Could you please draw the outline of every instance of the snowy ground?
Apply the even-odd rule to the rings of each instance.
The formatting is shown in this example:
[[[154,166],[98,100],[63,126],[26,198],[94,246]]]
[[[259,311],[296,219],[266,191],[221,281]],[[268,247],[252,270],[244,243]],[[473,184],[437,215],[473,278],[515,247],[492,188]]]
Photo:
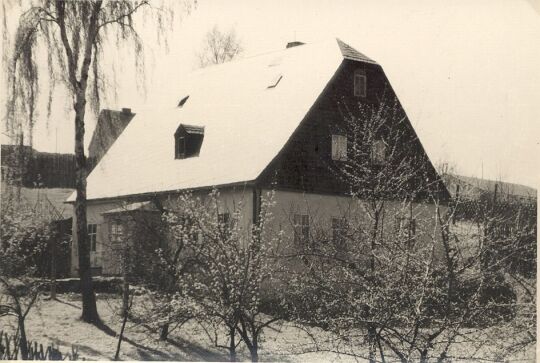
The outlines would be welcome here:
[[[98,310],[104,323],[101,328],[80,321],[81,305],[80,296],[71,294],[61,294],[58,301],[40,300],[27,319],[27,332],[29,339],[45,345],[52,343],[59,346],[63,353],[71,351],[71,344],[78,347],[80,357],[89,360],[111,360],[114,356],[117,344],[116,333],[120,331],[119,300],[116,296],[98,294]],[[227,352],[223,349],[214,347],[205,333],[196,323],[189,323],[171,333],[168,342],[158,342],[156,333],[151,333],[143,326],[128,321],[125,332],[126,339],[122,342],[121,353],[121,360],[163,360],[186,361],[228,361]],[[304,331],[286,323],[267,330],[260,351],[260,361],[312,362],[317,361],[331,362],[342,362],[355,361],[352,357],[328,352],[314,352],[315,348],[308,334]],[[0,320],[0,330],[11,331],[13,321],[3,316]],[[511,361],[534,361],[534,349],[521,355]],[[248,352],[240,345],[239,350],[239,359],[249,360]]]
[[[38,343],[59,345],[63,353],[71,351],[71,344],[78,347],[80,357],[89,360],[111,360],[114,356],[118,340],[115,336],[120,330],[121,320],[119,314],[119,300],[110,296],[98,295],[98,310],[104,323],[101,329],[80,320],[81,306],[80,298],[76,295],[63,294],[55,301],[41,300],[27,318],[26,328],[29,339]],[[194,323],[188,323],[179,330],[172,331],[169,341],[159,342],[156,334],[152,334],[143,326],[128,322],[121,348],[121,360],[223,361],[228,361],[227,352],[223,349],[213,347],[209,339],[202,329]],[[313,349],[310,339],[306,333],[289,325],[281,325],[269,330],[261,346],[260,361],[334,361],[351,360],[332,353],[305,353]],[[0,330],[14,330],[13,321],[3,317],[0,321]],[[239,358],[249,360],[248,352],[240,345],[239,350]]]

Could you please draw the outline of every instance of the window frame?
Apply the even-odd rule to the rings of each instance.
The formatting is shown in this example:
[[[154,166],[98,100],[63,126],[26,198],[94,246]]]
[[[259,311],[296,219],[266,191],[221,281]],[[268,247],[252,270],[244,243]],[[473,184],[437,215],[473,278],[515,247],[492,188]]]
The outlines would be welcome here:
[[[177,129],[174,135],[174,140],[175,144],[174,155],[175,159],[184,159],[199,156],[204,138],[204,126],[197,126],[184,124],[180,124]]]
[[[353,93],[355,97],[359,97],[363,98],[367,97],[367,76],[364,70],[356,70],[354,74],[354,78]],[[360,83],[360,79],[362,80]]]
[[[411,239],[415,237],[416,235],[416,218],[411,217],[397,216],[396,217],[396,234],[400,235],[404,235],[406,233],[408,238]]]
[[[90,252],[96,252],[97,250],[97,224],[92,223],[88,223],[90,224],[87,224],[87,232],[88,240],[90,247]]]
[[[125,232],[125,226],[123,222],[121,220],[117,219],[112,219],[109,223],[109,241],[112,243],[120,243],[124,242]]]
[[[294,237],[294,241],[296,244],[305,243],[309,242],[310,232],[310,226],[309,215],[305,214],[294,214],[293,219]]]
[[[347,231],[349,226],[348,221],[345,217],[332,217],[331,220],[332,237],[332,241],[336,246],[340,246],[344,244],[347,235]]]
[[[386,142],[382,139],[377,139],[372,142],[371,147],[371,152],[370,156],[372,165],[382,166],[386,164],[387,162],[387,146]],[[378,149],[378,145],[382,145],[384,147],[381,149]],[[382,156],[381,158],[380,152],[382,150]]]
[[[222,213],[218,213],[218,227],[221,233],[222,233],[227,237],[230,235],[232,227],[232,223],[231,214],[228,212],[224,212]]]
[[[348,161],[348,141],[346,135],[338,134],[331,134],[331,156],[333,161]]]

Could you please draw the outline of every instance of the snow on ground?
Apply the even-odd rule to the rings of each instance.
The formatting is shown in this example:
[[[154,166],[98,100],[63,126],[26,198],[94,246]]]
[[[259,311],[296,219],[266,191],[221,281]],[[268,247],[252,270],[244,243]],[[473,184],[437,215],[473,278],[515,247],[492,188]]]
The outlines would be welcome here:
[[[120,303],[119,298],[98,294],[98,311],[104,324],[101,329],[80,320],[81,304],[80,297],[76,295],[64,294],[58,296],[58,301],[40,300],[27,317],[26,328],[29,339],[45,345],[52,343],[59,345],[62,353],[71,352],[71,344],[78,347],[80,357],[86,360],[112,360],[116,351],[117,341],[116,332],[120,332],[121,322],[119,311]],[[205,332],[195,323],[188,323],[178,330],[172,332],[167,342],[157,341],[157,334],[152,334],[143,326],[128,322],[121,348],[121,360],[162,360],[185,361],[228,361],[227,352],[223,349],[213,347]],[[313,349],[310,339],[306,333],[290,325],[281,325],[269,330],[261,346],[260,361],[287,361],[291,362],[302,361],[351,361],[346,357],[340,357],[336,354],[319,352],[299,354]],[[0,330],[15,331],[14,320],[3,316],[0,320]],[[239,349],[239,358],[250,360],[247,350],[241,345]]]
[[[113,360],[118,340],[115,333],[120,331],[121,321],[119,314],[121,304],[118,296],[98,294],[98,310],[103,323],[101,328],[80,321],[81,305],[79,294],[61,294],[57,301],[40,299],[27,318],[27,334],[30,340],[46,345],[52,343],[59,345],[62,353],[69,353],[73,344],[78,347],[80,357],[86,360]],[[125,339],[122,343],[121,352],[121,360],[160,360],[183,361],[228,361],[227,351],[213,346],[203,329],[194,322],[187,323],[180,329],[174,330],[166,342],[157,341],[157,333],[150,333],[148,329],[139,324],[128,322],[125,332]],[[309,334],[289,323],[275,325],[265,331],[265,335],[260,347],[260,361],[299,362],[346,362],[357,361],[353,357],[329,352],[316,351]],[[7,317],[0,317],[0,330],[15,332],[14,320]],[[534,361],[534,346],[530,350],[513,357],[510,361]],[[239,348],[238,358],[248,361],[250,356],[242,343]],[[319,340],[324,332],[311,329],[310,334],[316,333]],[[339,351],[351,350],[344,346]]]

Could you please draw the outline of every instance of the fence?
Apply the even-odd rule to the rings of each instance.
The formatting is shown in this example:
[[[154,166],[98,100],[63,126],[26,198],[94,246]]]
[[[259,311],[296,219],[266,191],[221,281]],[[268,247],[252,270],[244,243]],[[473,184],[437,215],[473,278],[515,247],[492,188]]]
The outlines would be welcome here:
[[[50,345],[45,348],[43,345],[36,342],[28,342],[28,360],[66,360],[75,361],[80,359],[78,352],[78,348],[72,345],[71,352],[72,353],[62,354],[58,346]],[[14,336],[0,330],[0,360],[17,360],[20,349],[19,344],[20,340],[17,334]]]

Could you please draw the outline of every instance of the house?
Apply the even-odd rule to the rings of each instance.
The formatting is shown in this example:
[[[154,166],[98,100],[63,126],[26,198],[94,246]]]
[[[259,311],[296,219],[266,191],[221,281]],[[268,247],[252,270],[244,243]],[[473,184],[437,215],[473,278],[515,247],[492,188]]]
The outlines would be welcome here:
[[[126,232],[120,218],[123,213],[144,213],[155,217],[158,205],[165,205],[170,197],[187,190],[203,196],[212,188],[219,188],[224,216],[242,202],[242,219],[246,226],[257,222],[262,196],[269,190],[275,191],[276,218],[274,223],[290,235],[299,233],[306,237],[316,222],[336,227],[340,212],[345,209],[354,214],[366,213],[359,209],[350,211],[350,187],[329,168],[346,162],[354,143],[343,129],[344,111],[349,110],[354,115],[359,104],[377,106],[386,99],[397,99],[379,64],[340,40],[334,40],[313,44],[291,43],[285,49],[198,70],[179,86],[177,103],[168,108],[158,108],[137,113],[110,147],[87,179],[87,214],[92,266],[95,272],[107,275],[118,273],[118,261],[110,246]],[[398,151],[414,156],[423,177],[408,182],[402,189],[424,187],[414,200],[414,213],[433,217],[434,205],[429,202],[428,194],[444,202],[449,197],[399,102],[397,106],[402,114],[399,124],[410,143]],[[373,164],[384,164],[387,144],[382,133],[371,145]],[[77,272],[77,251],[74,247],[72,257],[72,274]],[[389,200],[396,208],[400,208],[400,202]],[[317,216],[310,215],[309,210],[317,212]]]

